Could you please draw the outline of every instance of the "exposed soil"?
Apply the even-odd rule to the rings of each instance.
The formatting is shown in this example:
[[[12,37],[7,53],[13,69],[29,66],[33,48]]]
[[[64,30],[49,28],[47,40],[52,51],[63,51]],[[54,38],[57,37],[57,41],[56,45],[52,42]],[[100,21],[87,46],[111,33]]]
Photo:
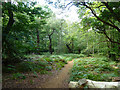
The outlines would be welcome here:
[[[59,73],[59,74],[52,78],[49,78],[48,81],[42,84],[42,88],[68,88],[69,76],[70,76],[69,71],[72,67],[73,65],[73,61],[71,61],[66,65],[65,66]]]
[[[9,78],[6,77],[10,76],[10,74],[6,75],[3,75],[3,79],[2,86],[4,88],[68,88],[69,78],[70,75],[69,72],[73,65],[73,61],[69,61],[71,62],[67,62],[69,63],[65,65],[64,68],[63,67],[60,71],[54,70],[50,71],[50,73],[48,74],[39,74],[39,72],[37,77],[33,74],[32,73],[28,73],[24,74],[26,77],[26,79],[25,80],[19,79],[21,80],[13,80]]]

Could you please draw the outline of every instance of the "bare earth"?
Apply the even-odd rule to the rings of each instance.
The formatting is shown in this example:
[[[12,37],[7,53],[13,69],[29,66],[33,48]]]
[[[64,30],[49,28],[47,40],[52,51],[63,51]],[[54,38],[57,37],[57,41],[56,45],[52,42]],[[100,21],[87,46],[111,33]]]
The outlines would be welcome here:
[[[48,81],[45,81],[47,82],[42,84],[42,88],[68,88],[69,72],[69,71],[72,67],[73,65],[73,61],[71,61],[66,65],[65,66],[61,71],[60,73],[59,71],[59,74],[52,78],[48,79]]]
[[[5,78],[8,77],[3,75],[3,79],[2,86],[4,88],[68,88],[69,78],[70,74],[69,73],[70,69],[72,69],[73,65],[73,61],[69,61],[71,62],[68,62],[68,64],[66,64],[64,68],[61,69],[63,70],[57,71],[55,70],[51,71],[51,74],[47,74],[43,75],[45,74],[42,75],[38,73],[38,77],[34,77],[34,75],[29,73],[28,75],[28,73],[24,75],[27,77],[25,80],[12,80],[8,78],[9,79]]]

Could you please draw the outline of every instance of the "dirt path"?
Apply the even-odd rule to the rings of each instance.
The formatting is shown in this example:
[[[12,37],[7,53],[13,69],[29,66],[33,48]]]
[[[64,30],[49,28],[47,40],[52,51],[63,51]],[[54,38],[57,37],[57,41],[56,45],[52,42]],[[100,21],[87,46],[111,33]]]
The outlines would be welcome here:
[[[68,88],[68,83],[70,74],[69,73],[70,70],[73,66],[73,60],[69,62],[68,61],[68,65],[67,63],[64,68],[54,77],[53,78],[49,78],[46,82],[41,85],[43,87],[38,87],[41,88]]]
[[[70,76],[69,71],[72,67],[73,65],[73,61],[69,61],[71,62],[67,62],[69,63],[65,65],[65,67],[60,70],[61,71],[55,70],[51,71],[51,74],[44,74],[42,75],[38,73],[38,76],[36,77],[34,77],[35,75],[31,73],[29,73],[23,74],[27,77],[26,78],[25,80],[21,80],[17,79],[18,80],[13,80],[9,78],[6,78],[10,76],[9,74],[7,75],[5,75],[7,76],[3,78],[2,87],[5,88],[68,88],[69,76]]]

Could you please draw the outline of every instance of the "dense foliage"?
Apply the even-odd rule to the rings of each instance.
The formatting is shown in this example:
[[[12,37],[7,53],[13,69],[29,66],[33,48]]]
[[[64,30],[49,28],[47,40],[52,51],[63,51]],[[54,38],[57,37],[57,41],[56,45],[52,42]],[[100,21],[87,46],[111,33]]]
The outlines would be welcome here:
[[[21,59],[21,58],[24,54],[28,54],[34,51],[35,52],[37,52],[37,48],[36,41],[38,40],[33,40],[36,35],[37,37],[38,32],[38,28],[42,33],[42,31],[41,29],[46,22],[46,20],[50,15],[50,9],[49,9],[46,7],[34,7],[36,3],[32,2],[32,3],[15,2],[17,3],[6,2],[3,2],[2,12],[3,30],[3,36],[2,45],[3,59],[6,60],[6,59],[10,61],[8,62],[7,60],[8,64],[12,59],[12,61],[15,60],[14,63],[16,60],[14,59]],[[36,20],[39,19],[39,21]]]
[[[97,54],[106,56],[112,60],[118,60],[119,58],[120,48],[120,44],[119,21],[119,17],[120,10],[116,7],[119,7],[119,2],[113,3],[107,2],[103,2],[105,3],[99,2],[83,3],[73,2],[74,5],[80,8],[78,11],[79,17],[81,20],[82,18],[81,22],[77,22],[69,23],[70,22],[63,20],[65,19],[57,19],[55,15],[47,6],[41,6],[37,5],[37,7],[35,2],[30,3],[28,2],[3,2],[2,13],[2,21],[3,25],[2,26],[3,30],[2,51],[3,62],[7,63],[12,62],[18,62],[18,61],[23,59],[23,55],[32,54],[30,53],[41,54],[52,54],[73,53],[79,53],[85,54],[88,56],[92,55],[93,56]],[[59,7],[56,6],[56,8],[63,8],[61,4],[60,5],[58,4]]]
[[[17,64],[4,66],[3,66],[2,70],[3,68],[3,73],[9,73],[13,75],[8,78],[11,79],[26,79],[27,75],[23,73],[33,73],[35,76],[36,78],[38,73],[41,74],[47,74],[51,73],[48,71],[55,70],[61,70],[61,68],[63,68],[66,63],[67,65],[67,62],[73,60],[73,58],[77,58],[84,57],[83,55],[75,54],[71,54],[55,55],[37,55],[33,54],[31,55],[25,55],[25,59],[24,62],[21,62]]]

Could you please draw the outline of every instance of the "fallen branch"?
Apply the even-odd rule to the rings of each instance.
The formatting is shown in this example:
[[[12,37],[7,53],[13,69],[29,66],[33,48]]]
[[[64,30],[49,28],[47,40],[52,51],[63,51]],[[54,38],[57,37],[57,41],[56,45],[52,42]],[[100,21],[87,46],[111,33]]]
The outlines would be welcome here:
[[[87,79],[82,79],[77,82],[70,81],[69,86],[69,88],[79,88],[83,86],[84,85],[88,87],[89,88],[117,88],[118,90],[119,86],[119,84],[118,86],[119,82],[106,82],[98,81],[94,81]]]

